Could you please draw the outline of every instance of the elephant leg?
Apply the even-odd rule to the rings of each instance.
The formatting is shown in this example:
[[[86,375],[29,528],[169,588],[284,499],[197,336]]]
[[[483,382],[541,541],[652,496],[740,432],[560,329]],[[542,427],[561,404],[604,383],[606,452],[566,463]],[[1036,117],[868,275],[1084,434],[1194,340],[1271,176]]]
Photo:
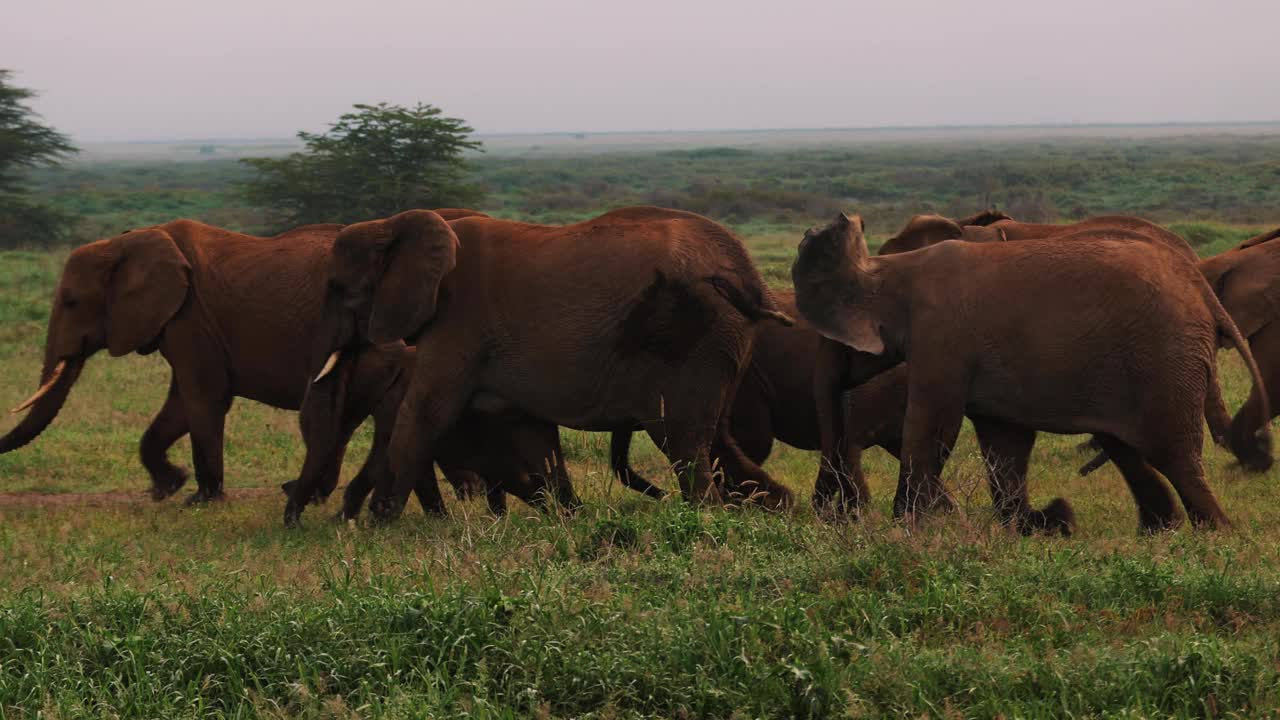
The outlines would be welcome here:
[[[769,509],[782,509],[792,505],[791,492],[784,486],[778,483],[743,449],[733,431],[734,419],[736,412],[745,439],[757,455],[767,456],[773,441],[768,402],[754,385],[743,387],[752,366],[747,362],[741,366],[721,399],[710,454],[714,469],[718,469],[723,473],[725,489],[734,496],[757,503]]]
[[[611,434],[610,453],[611,468],[621,483],[628,488],[650,497],[661,498],[666,495],[666,491],[654,485],[648,480],[642,476],[630,465],[629,458],[630,447],[633,430],[615,431]]]
[[[790,506],[792,501],[790,490],[773,480],[769,474],[749,457],[741,448],[726,426],[722,426],[712,447],[711,455],[722,470],[726,478],[729,489],[736,495],[740,494],[743,499],[757,501],[769,509],[782,509]]]
[[[486,502],[492,514],[496,517],[503,517],[507,512],[507,497],[508,493],[501,483],[487,483],[485,492]]]
[[[899,481],[893,508],[894,516],[898,517],[952,507],[941,480],[941,472],[956,442],[964,415],[963,383],[959,379],[941,378],[935,382],[921,382],[913,377],[911,382],[904,428],[903,448],[900,464]]]
[[[1168,485],[1145,460],[1135,448],[1109,435],[1097,435],[1097,439],[1114,464],[1121,472],[1133,496],[1138,509],[1141,530],[1145,533],[1153,533],[1177,527],[1182,522],[1173,495]]]
[[[206,403],[200,403],[196,400],[187,400],[185,404],[190,430],[194,466],[198,489],[185,501],[188,506],[224,498],[224,450],[225,416],[231,405],[230,396],[219,399],[210,398]]]
[[[1202,437],[1197,431],[1181,448],[1172,448],[1155,453],[1150,458],[1151,464],[1167,478],[1181,500],[1188,518],[1193,525],[1212,528],[1226,528],[1232,525],[1205,480],[1200,454]]]
[[[565,464],[558,426],[554,424],[532,419],[517,419],[510,423],[510,435],[515,457],[519,460],[522,470],[538,493],[549,499],[554,498],[558,506],[565,511],[574,512],[582,506],[574,490]]]
[[[1233,453],[1245,468],[1255,471],[1264,471],[1270,467],[1272,459],[1264,447],[1260,447],[1257,438],[1257,431],[1268,423],[1280,410],[1280,323],[1271,323],[1249,337],[1249,346],[1262,374],[1264,385],[1268,394],[1271,417],[1265,417],[1262,400],[1257,388],[1252,389],[1245,403],[1237,412],[1230,424],[1229,445]]]
[[[865,485],[858,467],[856,480],[850,477],[852,464],[848,456],[847,433],[844,423],[845,419],[843,389],[848,368],[847,351],[836,342],[823,338],[820,342],[817,356],[815,360],[813,387],[821,453],[812,502],[816,510],[820,512],[841,507],[840,499],[851,496],[849,489]]]
[[[986,468],[994,508],[1002,523],[1011,525],[1025,536],[1039,530],[1070,536],[1074,532],[1075,516],[1070,504],[1064,498],[1057,498],[1042,510],[1034,510],[1030,503],[1027,479],[1028,461],[1036,439],[1036,432],[1030,428],[990,418],[972,418]]]
[[[171,463],[166,455],[172,445],[189,431],[186,415],[178,389],[175,375],[171,374],[169,390],[162,408],[145,431],[140,441],[140,455],[142,464],[150,476],[152,484],[150,492],[152,499],[158,501],[169,497],[178,491],[186,482],[188,475],[186,471]]]
[[[657,447],[664,452],[679,480],[682,495],[686,501],[698,503],[717,503],[721,501],[721,495],[712,473],[710,457],[711,431],[697,432],[696,428],[683,427],[669,419],[644,424],[646,430]]]
[[[399,407],[390,442],[391,474],[377,484],[371,507],[376,517],[384,522],[401,516],[410,492],[420,488],[419,499],[428,514],[443,514],[447,511],[434,474],[434,454],[438,440],[460,417],[474,389],[469,359],[445,351],[432,353],[430,347],[446,344],[427,343],[419,347],[417,365],[404,400]],[[426,477],[431,477],[431,482],[419,482]]]

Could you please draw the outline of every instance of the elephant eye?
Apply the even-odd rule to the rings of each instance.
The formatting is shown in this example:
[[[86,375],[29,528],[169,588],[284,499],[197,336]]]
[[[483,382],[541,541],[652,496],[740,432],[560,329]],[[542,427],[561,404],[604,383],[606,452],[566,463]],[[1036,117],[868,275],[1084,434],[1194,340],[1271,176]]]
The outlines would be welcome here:
[[[64,297],[62,303],[65,308],[71,309],[77,307],[79,303],[78,299],[71,297]]]

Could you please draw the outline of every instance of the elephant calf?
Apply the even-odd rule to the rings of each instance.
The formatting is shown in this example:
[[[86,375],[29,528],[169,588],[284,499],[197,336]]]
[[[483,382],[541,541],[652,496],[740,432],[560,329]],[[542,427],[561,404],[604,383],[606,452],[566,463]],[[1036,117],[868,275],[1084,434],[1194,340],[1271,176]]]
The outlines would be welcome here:
[[[1256,393],[1265,393],[1262,377],[1243,338],[1193,263],[1181,254],[1122,229],[1090,230],[1065,243],[1052,240],[986,243],[944,243],[910,253],[873,257],[867,251],[861,218],[840,215],[830,226],[806,232],[792,270],[799,310],[821,333],[858,351],[908,362],[908,397],[895,516],[926,510],[946,495],[939,476],[966,414],[972,419],[991,475],[993,500],[999,515],[1020,527],[1068,528],[1069,508],[1061,499],[1042,511],[1031,510],[1026,493],[1026,466],[1037,431],[1095,434],[1125,477],[1136,500],[1143,529],[1172,528],[1178,521],[1173,499],[1156,470],[1172,483],[1193,523],[1216,527],[1230,524],[1204,479],[1201,457],[1204,400],[1214,377],[1220,335],[1239,351],[1248,366]],[[1265,428],[1253,438],[1260,448],[1270,448]]]
[[[343,451],[353,431],[369,416],[375,417],[373,444],[366,464],[346,487],[340,518],[357,518],[368,495],[390,472],[387,454],[392,428],[416,361],[416,350],[397,341],[348,353],[325,370],[323,382],[314,383],[302,403],[300,422],[307,453],[300,478],[281,486],[289,498],[285,512],[285,525],[296,525],[304,505],[315,497],[329,494],[334,488]],[[515,413],[488,413],[468,411],[443,435],[434,459],[460,496],[473,491],[470,481],[476,477],[493,513],[504,514],[508,492],[538,508],[554,497],[562,507],[576,507],[579,502],[569,482],[557,426]],[[431,469],[414,484],[414,491],[425,510],[433,509],[436,480]],[[315,488],[311,497],[304,494],[303,488]]]
[[[828,341],[798,315],[793,290],[781,290],[773,293],[778,309],[797,319],[793,326],[770,323],[759,327],[752,358],[731,406],[729,427],[733,438],[743,453],[758,465],[768,459],[775,439],[802,450],[815,450],[824,447],[823,422],[826,414],[834,416],[839,425],[831,424],[830,434],[839,433],[839,439],[829,439],[827,445],[840,445],[841,473],[827,463],[820,465],[814,501],[816,510],[850,510],[869,499],[869,491],[862,476],[858,454],[864,447],[879,446],[897,457],[906,402],[906,374],[899,371],[879,374],[833,396],[837,401],[826,408],[828,395],[815,392],[815,380],[820,375],[821,347]],[[614,432],[610,460],[615,474],[626,486],[653,497],[664,494],[629,465],[630,431]],[[713,446],[713,459],[718,459],[723,449]]]

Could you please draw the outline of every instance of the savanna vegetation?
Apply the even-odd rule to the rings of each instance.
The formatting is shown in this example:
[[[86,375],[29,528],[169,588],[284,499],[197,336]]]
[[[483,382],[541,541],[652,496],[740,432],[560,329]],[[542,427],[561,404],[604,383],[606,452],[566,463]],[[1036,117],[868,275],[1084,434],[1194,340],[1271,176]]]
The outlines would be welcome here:
[[[1261,225],[1273,221],[1280,206],[1280,135],[1190,135],[1170,138],[957,142],[877,143],[816,149],[714,147],[663,151],[537,153],[496,150],[468,155],[461,196],[445,194],[443,200],[465,199],[494,214],[549,222],[578,220],[606,208],[637,203],[669,206],[703,213],[751,235],[802,228],[843,209],[855,209],[865,217],[873,234],[889,234],[915,211],[964,215],[991,204],[1030,221],[1067,220],[1105,213],[1133,213],[1158,220]],[[37,169],[32,176],[40,199],[79,220],[74,239],[83,241],[183,215],[249,232],[274,232],[289,224],[262,197],[244,189],[264,180],[234,156],[246,150],[205,144],[188,152],[130,160],[97,161],[90,157],[69,166]],[[1208,243],[1229,232],[1206,224],[1187,233],[1192,242]],[[10,245],[40,247],[57,242],[56,237],[11,238]],[[277,156],[293,146],[271,148]]]
[[[573,518],[538,514],[521,506],[497,521],[476,501],[450,501],[450,519],[425,519],[414,512],[387,529],[327,522],[332,502],[292,532],[281,529],[279,483],[292,478],[303,460],[294,415],[241,400],[229,416],[226,471],[232,499],[200,509],[148,502],[135,443],[165,394],[168,371],[159,357],[92,358],[61,416],[39,440],[0,462],[0,717],[920,717],[1267,717],[1280,712],[1280,482],[1240,471],[1220,448],[1205,448],[1209,480],[1236,528],[1138,537],[1132,499],[1112,467],[1080,479],[1075,437],[1042,436],[1031,463],[1032,500],[1067,495],[1079,513],[1080,533],[1071,540],[1017,537],[995,524],[972,433],[964,432],[946,474],[961,511],[908,528],[888,520],[897,464],[877,449],[865,459],[876,501],[862,523],[824,524],[807,507],[817,455],[778,447],[766,467],[799,495],[800,508],[786,515],[649,501],[621,489],[608,473],[608,440],[602,435],[563,431],[571,472],[587,506]],[[846,148],[820,151],[724,150],[530,157],[491,153],[470,158],[473,178],[489,192],[482,209],[557,222],[629,202],[653,202],[706,212],[741,229],[770,282],[785,286],[799,226],[817,223],[840,207],[862,211],[881,238],[917,211],[969,212],[989,201],[1030,220],[1127,211],[1169,222],[1208,255],[1280,220],[1279,138],[1216,137],[1159,141]],[[216,159],[110,165],[87,162],[35,175],[43,199],[79,217],[88,238],[184,214],[243,229],[265,229],[273,219],[247,204],[235,188],[251,169]],[[0,252],[0,406],[10,407],[35,389],[49,296],[66,250]],[[1221,354],[1228,404],[1242,403],[1249,382],[1235,354]],[[664,479],[661,455],[644,441],[636,464],[651,477]],[[362,432],[348,454],[348,478],[369,444]],[[172,451],[181,465],[190,466],[186,440]]]

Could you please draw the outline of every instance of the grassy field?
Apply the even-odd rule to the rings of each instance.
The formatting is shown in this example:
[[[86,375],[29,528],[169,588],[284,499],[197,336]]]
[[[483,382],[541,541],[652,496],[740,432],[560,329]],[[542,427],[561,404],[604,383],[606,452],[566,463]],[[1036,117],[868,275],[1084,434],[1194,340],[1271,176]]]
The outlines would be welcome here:
[[[241,400],[230,415],[226,468],[233,499],[200,510],[147,500],[135,444],[166,390],[167,369],[159,358],[92,359],[59,419],[36,443],[0,459],[0,586],[0,717],[735,717],[1262,717],[1280,713],[1280,487],[1273,476],[1246,476],[1218,449],[1206,447],[1208,476],[1236,527],[1220,532],[1181,531],[1139,538],[1132,500],[1112,467],[1081,480],[1074,437],[1043,436],[1033,459],[1031,483],[1037,505],[1061,494],[1076,504],[1080,533],[1070,540],[1016,537],[994,523],[972,434],[966,430],[946,474],[961,511],[908,528],[888,520],[897,464],[877,449],[866,457],[876,502],[864,523],[831,526],[815,519],[807,505],[816,455],[780,447],[766,466],[800,496],[800,507],[787,515],[652,502],[622,490],[608,474],[605,436],[564,431],[575,482],[587,506],[573,518],[540,515],[521,506],[497,521],[477,502],[451,502],[449,519],[426,519],[413,512],[388,529],[332,522],[333,504],[307,512],[302,530],[283,531],[278,483],[292,477],[302,460],[294,415]],[[11,407],[35,388],[47,298],[63,258],[61,253],[0,253],[0,407]],[[796,238],[781,233],[751,241],[769,279],[782,282]],[[1241,403],[1248,384],[1237,357],[1222,354],[1224,384],[1232,406]],[[1220,247],[1250,230],[1210,225],[1206,247]],[[638,452],[641,468],[662,479],[663,461],[647,441]],[[364,455],[368,437],[360,435],[348,466]],[[185,440],[173,452],[182,465],[190,464]]]

